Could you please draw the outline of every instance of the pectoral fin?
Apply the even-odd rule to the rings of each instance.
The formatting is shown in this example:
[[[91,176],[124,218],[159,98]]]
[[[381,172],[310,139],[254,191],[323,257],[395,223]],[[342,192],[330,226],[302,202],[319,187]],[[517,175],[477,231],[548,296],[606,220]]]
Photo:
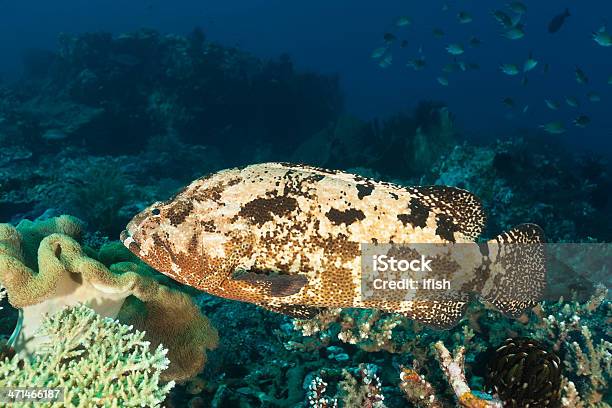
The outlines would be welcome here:
[[[232,276],[233,280],[245,282],[262,290],[265,295],[276,297],[284,297],[296,294],[308,283],[307,277],[300,274],[292,275],[269,273],[265,271],[237,271]]]

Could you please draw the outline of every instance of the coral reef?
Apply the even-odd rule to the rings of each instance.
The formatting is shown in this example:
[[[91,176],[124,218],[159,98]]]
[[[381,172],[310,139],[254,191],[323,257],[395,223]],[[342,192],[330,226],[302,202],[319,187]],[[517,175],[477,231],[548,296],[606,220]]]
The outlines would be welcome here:
[[[168,366],[167,350],[161,346],[153,347],[145,339],[145,334],[109,318],[102,318],[92,310],[82,305],[78,305],[71,308],[66,308],[44,318],[36,334],[41,337],[37,352],[31,360],[15,356],[0,362],[0,387],[31,387],[64,388],[63,406],[69,407],[114,406],[136,406],[159,407],[175,382],[161,383],[161,374]],[[30,404],[16,402],[12,406],[30,406]],[[41,406],[53,406],[53,403],[42,403]]]
[[[371,169],[375,169],[378,174],[393,180],[412,180],[416,183],[424,172],[428,172],[445,153],[449,152],[455,142],[456,132],[451,114],[444,105],[431,102],[422,102],[411,112],[403,112],[395,115],[380,123],[376,120],[369,122],[364,122],[349,115],[340,116],[333,124],[303,141],[295,150],[291,157],[293,162],[308,162],[322,167],[346,169],[357,167]]]
[[[608,289],[598,285],[597,292],[586,302],[581,303],[576,301],[566,302],[562,299],[558,302],[550,304],[546,303],[541,307],[542,322],[534,328],[538,336],[550,345],[554,351],[563,356],[563,368],[564,384],[562,396],[565,405],[579,397],[581,401],[589,406],[598,407],[610,406],[611,395],[609,387],[612,377],[612,334],[610,330],[610,323],[612,319],[612,303],[607,298]]]
[[[226,47],[207,41],[199,29],[188,36],[162,34],[153,30],[140,31],[114,36],[109,33],[62,34],[59,39],[60,48],[51,59],[46,75],[32,76],[16,96],[28,109],[15,109],[13,115],[25,118],[20,136],[38,140],[48,129],[60,129],[70,141],[84,143],[89,150],[98,154],[136,153],[145,145],[150,136],[164,134],[171,130],[177,131],[184,143],[214,145],[234,152],[244,139],[256,143],[272,143],[276,151],[283,151],[302,139],[323,128],[335,117],[343,105],[337,78],[310,73],[297,73],[288,55],[281,55],[277,60],[263,61],[236,48]],[[35,87],[46,89],[42,96],[32,97],[27,91]],[[70,108],[76,113],[69,118]],[[47,109],[52,104],[58,109]]]
[[[509,140],[496,142],[493,146],[481,146],[470,144],[458,144],[450,153],[437,162],[428,181],[437,184],[451,185],[466,189],[476,194],[488,209],[488,231],[502,231],[523,220],[529,220],[543,227],[550,242],[583,242],[598,239],[602,242],[610,242],[612,228],[605,215],[612,204],[610,193],[611,180],[607,169],[609,165],[598,158],[572,155],[553,146],[550,142],[517,138]]]
[[[375,365],[369,364],[360,364],[357,368],[351,369],[344,369],[339,372],[325,370],[321,375],[326,377],[328,381],[332,379],[340,379],[336,385],[336,396],[327,396],[328,390],[328,383],[319,376],[314,376],[308,386],[307,398],[309,407],[315,408],[350,407],[377,408],[385,408],[384,399],[380,379],[376,373],[381,369]]]
[[[418,363],[414,362],[413,368],[403,367],[400,368],[400,380],[399,387],[405,395],[406,399],[417,407],[422,408],[443,408],[442,404],[436,396],[437,390],[426,379],[424,375],[418,373]]]
[[[470,408],[502,408],[502,402],[492,397],[479,395],[471,390],[467,383],[465,375],[465,347],[460,347],[453,357],[441,341],[437,341],[434,346],[437,353],[440,365],[454,392],[461,407]]]
[[[297,407],[366,404],[390,407],[451,407],[458,403],[493,404],[477,391],[486,389],[487,366],[494,360],[494,348],[509,338],[526,337],[559,356],[561,360],[561,407],[611,407],[610,383],[612,306],[606,290],[596,284],[610,285],[609,267],[591,258],[608,259],[610,249],[603,244],[612,240],[612,193],[609,164],[593,155],[589,158],[532,134],[478,143],[465,137],[442,102],[415,102],[416,108],[367,122],[344,112],[338,78],[298,71],[286,55],[266,62],[240,50],[209,42],[200,29],[185,37],[143,30],[118,36],[102,33],[62,35],[58,52],[29,54],[24,80],[0,88],[0,219],[13,223],[0,226],[0,281],[9,289],[0,314],[0,335],[8,341],[19,314],[11,305],[24,308],[22,336],[30,337],[41,327],[43,314],[83,302],[104,316],[110,316],[143,332],[153,351],[160,343],[168,349],[169,367],[160,373],[160,380],[179,379],[163,405],[170,407]],[[270,160],[300,161],[403,184],[448,184],[467,189],[479,196],[489,214],[487,237],[520,222],[536,222],[544,228],[549,242],[585,242],[585,251],[562,248],[549,253],[554,260],[546,301],[514,321],[481,305],[471,305],[467,317],[451,330],[435,331],[396,315],[370,310],[326,310],[311,321],[294,320],[251,305],[219,299],[184,288],[140,262],[115,239],[129,218],[152,202],[169,197],[190,180],[222,168]],[[462,356],[456,362],[450,352],[441,358],[439,342]],[[224,329],[216,350],[217,336],[210,324]],[[0,353],[11,358],[15,350],[4,346]],[[87,225],[71,217],[56,217],[66,212],[87,221]]]
[[[103,316],[118,317],[123,321],[147,332],[147,339],[155,346],[162,343],[169,348],[170,367],[163,374],[162,379],[184,379],[201,372],[206,356],[204,351],[215,347],[217,340],[217,332],[199,311],[187,295],[158,283],[153,277],[151,271],[148,277],[134,262],[125,261],[106,266],[88,255],[94,250],[82,248],[76,240],[81,233],[81,222],[71,216],[63,216],[40,222],[23,221],[16,227],[0,223],[0,281],[6,287],[11,305],[23,310],[23,324],[15,346],[18,351],[31,355],[43,340],[40,336],[33,336],[40,326],[45,315],[67,306],[84,303]]]

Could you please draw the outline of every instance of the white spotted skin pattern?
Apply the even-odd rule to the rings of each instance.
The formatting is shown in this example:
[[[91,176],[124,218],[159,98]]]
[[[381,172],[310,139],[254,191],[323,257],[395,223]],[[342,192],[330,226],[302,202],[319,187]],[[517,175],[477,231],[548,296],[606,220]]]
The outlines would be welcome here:
[[[403,313],[412,318],[439,326],[453,324],[461,315],[470,296],[457,299],[435,301],[416,298],[412,301],[387,300],[363,301],[361,295],[361,270],[360,243],[422,243],[473,242],[483,229],[485,218],[477,198],[463,190],[446,187],[404,187],[375,181],[347,173],[284,163],[264,163],[241,168],[224,170],[194,181],[169,201],[154,203],[131,221],[122,235],[123,243],[147,263],[175,280],[221,297],[254,303],[276,310],[282,310],[284,305],[303,305],[311,307],[363,307]],[[234,279],[236,271],[256,272],[263,276],[270,272],[280,275],[306,276],[306,285],[281,297],[270,294],[270,283],[262,280]]]

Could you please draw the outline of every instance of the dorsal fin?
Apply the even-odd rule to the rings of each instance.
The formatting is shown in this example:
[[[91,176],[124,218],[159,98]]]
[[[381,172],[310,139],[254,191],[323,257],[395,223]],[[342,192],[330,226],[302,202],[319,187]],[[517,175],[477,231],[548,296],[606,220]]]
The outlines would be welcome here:
[[[417,199],[429,208],[442,215],[446,221],[452,223],[453,227],[453,232],[461,234],[463,239],[475,240],[479,237],[486,225],[486,216],[480,200],[473,194],[468,191],[455,187],[434,185],[430,186],[408,187],[410,193],[416,195]]]

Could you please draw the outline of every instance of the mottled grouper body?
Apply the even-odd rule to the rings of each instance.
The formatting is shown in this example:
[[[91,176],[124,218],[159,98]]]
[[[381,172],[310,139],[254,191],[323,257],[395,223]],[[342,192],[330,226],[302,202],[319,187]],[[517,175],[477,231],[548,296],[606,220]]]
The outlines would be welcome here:
[[[533,224],[523,224],[489,242],[486,252],[475,242],[484,228],[485,218],[479,199],[467,191],[446,186],[402,187],[343,172],[287,163],[264,163],[217,172],[196,180],[168,201],[154,203],[131,221],[121,235],[121,241],[134,253],[157,270],[180,282],[217,296],[256,304],[268,309],[296,317],[309,318],[322,308],[335,307],[372,308],[399,313],[429,325],[443,328],[452,326],[464,315],[467,303],[475,296],[491,304],[507,314],[515,316],[538,301],[545,287],[543,256],[538,252],[524,259],[505,261],[511,251],[503,250],[507,243],[542,243],[542,231]],[[476,255],[472,261],[472,273],[461,281],[463,290],[452,295],[434,297],[422,292],[409,301],[402,298],[366,299],[362,292],[360,252],[362,243],[390,243],[472,243]]]

